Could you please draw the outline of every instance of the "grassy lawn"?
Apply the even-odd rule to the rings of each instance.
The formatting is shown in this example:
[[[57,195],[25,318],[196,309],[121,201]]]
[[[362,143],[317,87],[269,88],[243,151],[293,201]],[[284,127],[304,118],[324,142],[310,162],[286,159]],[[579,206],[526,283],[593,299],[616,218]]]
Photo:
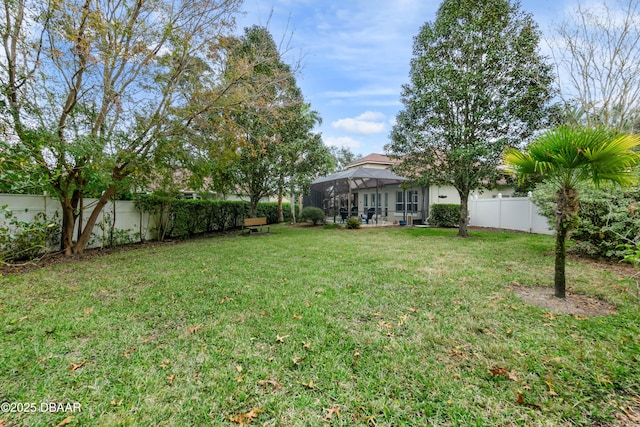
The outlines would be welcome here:
[[[21,275],[0,277],[0,402],[35,404],[35,412],[0,412],[0,426],[111,425],[152,426],[249,425],[268,426],[359,425],[365,426],[440,425],[480,426],[617,425],[633,419],[640,404],[640,304],[635,283],[599,264],[568,261],[568,290],[602,298],[617,307],[617,314],[590,318],[554,313],[525,303],[508,289],[512,286],[553,286],[552,236],[476,231],[467,239],[455,238],[455,230],[393,228],[389,229],[329,230],[318,228],[272,227],[269,235],[221,237],[111,254],[100,258],[49,267]],[[42,412],[41,402],[50,402],[81,406],[81,411]]]

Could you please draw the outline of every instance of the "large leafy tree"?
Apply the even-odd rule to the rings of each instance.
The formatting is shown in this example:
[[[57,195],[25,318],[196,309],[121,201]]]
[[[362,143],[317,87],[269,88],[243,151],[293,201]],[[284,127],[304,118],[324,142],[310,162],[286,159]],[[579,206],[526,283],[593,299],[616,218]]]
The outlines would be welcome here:
[[[183,134],[191,118],[215,107],[218,96],[203,98],[197,108],[183,109],[191,115],[177,117],[176,110],[188,102],[184,95],[198,89],[187,76],[201,70],[201,62],[219,63],[219,40],[232,27],[234,15],[242,0],[197,0],[182,2],[166,0],[65,0],[53,1],[3,0],[4,11],[0,29],[4,41],[0,64],[1,127],[5,140],[0,157],[19,159],[1,166],[29,164],[29,170],[58,197],[62,205],[62,246],[66,254],[83,252],[100,211],[111,197],[126,186],[130,177],[145,169],[156,151],[175,136]],[[98,176],[102,192],[84,224],[78,224],[82,199],[90,182]],[[73,231],[77,227],[82,231],[75,241]],[[216,73],[211,71],[204,77],[210,77]]]
[[[311,110],[310,104],[303,102],[288,107],[287,119],[283,121],[280,131],[283,143],[280,147],[278,174],[278,182],[279,220],[283,222],[284,218],[282,210],[282,201],[285,191],[288,191],[292,198],[291,209],[292,219],[295,223],[295,195],[300,196],[307,191],[312,180],[320,175],[327,174],[333,165],[333,158],[328,148],[324,145],[320,134],[313,131],[316,125],[322,121],[317,111]]]
[[[245,77],[243,89],[251,92],[259,91],[260,95],[232,111],[230,118],[234,126],[234,133],[230,139],[237,140],[239,148],[232,169],[235,176],[235,184],[240,194],[248,197],[250,205],[250,216],[256,216],[259,201],[263,198],[276,194],[276,182],[279,150],[282,143],[280,129],[287,118],[286,112],[290,106],[300,102],[300,95],[290,66],[283,61],[275,41],[266,27],[253,26],[245,29],[244,37],[239,39],[230,52],[227,71],[233,77],[237,72],[237,68],[248,62],[255,64],[251,73]]]
[[[629,185],[637,181],[637,172],[633,168],[640,163],[640,154],[631,150],[640,144],[640,137],[636,135],[621,134],[602,128],[573,127],[565,125],[546,132],[542,135],[523,152],[515,148],[505,149],[504,160],[510,170],[516,173],[521,179],[531,176],[538,176],[556,188],[556,213],[555,274],[554,278],[555,296],[559,298],[566,298],[565,260],[566,256],[566,239],[571,228],[576,221],[579,207],[578,185],[587,182],[597,185],[604,183],[612,183],[622,185]]]
[[[329,149],[334,160],[334,166],[330,172],[339,172],[345,170],[346,166],[360,159],[362,155],[353,153],[348,147],[344,147],[330,146]]]
[[[551,68],[538,52],[539,32],[530,14],[524,13],[517,4],[512,4],[507,0],[445,0],[439,8],[435,21],[426,23],[414,40],[414,57],[411,61],[410,82],[402,87],[401,100],[404,106],[391,133],[391,142],[385,147],[388,153],[403,160],[396,169],[405,176],[433,184],[452,185],[458,192],[461,200],[458,236],[467,237],[468,196],[472,190],[491,186],[500,176],[501,153],[506,146],[515,145],[528,138],[541,125],[547,114],[546,105],[552,94]]]
[[[229,41],[225,67],[225,75],[239,82],[224,95],[225,102],[232,106],[225,115],[207,116],[207,126],[218,127],[217,142],[208,137],[204,140],[206,155],[202,157],[203,163],[209,166],[211,172],[226,171],[224,175],[233,186],[236,193],[249,199],[250,215],[255,217],[259,200],[269,196],[278,196],[281,202],[285,190],[296,193],[300,192],[308,177],[319,171],[324,171],[325,159],[321,137],[312,132],[319,117],[304,100],[295,78],[295,69],[284,61],[280,51],[267,28],[258,26],[247,27],[243,36]],[[213,155],[212,148],[219,154],[221,147],[233,147],[222,157]],[[252,94],[251,98],[239,95],[246,92]],[[242,72],[250,65],[250,73]],[[237,75],[243,75],[242,79],[237,80]],[[234,102],[241,98],[241,103]]]

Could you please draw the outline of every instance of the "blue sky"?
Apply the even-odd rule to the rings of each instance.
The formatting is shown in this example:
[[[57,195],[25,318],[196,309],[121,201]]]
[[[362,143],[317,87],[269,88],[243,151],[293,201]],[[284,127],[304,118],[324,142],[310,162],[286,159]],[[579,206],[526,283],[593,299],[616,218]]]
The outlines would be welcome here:
[[[400,97],[401,86],[408,82],[409,64],[412,57],[413,38],[425,22],[434,20],[440,1],[430,0],[245,0],[244,7],[245,14],[238,19],[238,30],[254,24],[267,26],[277,43],[281,43],[286,61],[290,64],[301,62],[297,81],[306,99],[322,118],[323,122],[319,129],[326,145],[345,146],[357,154],[382,153],[396,115],[401,108]],[[544,38],[553,36],[552,25],[557,24],[573,9],[575,0],[522,0],[521,8],[532,14],[541,29]],[[548,48],[543,40],[541,47],[544,54]]]

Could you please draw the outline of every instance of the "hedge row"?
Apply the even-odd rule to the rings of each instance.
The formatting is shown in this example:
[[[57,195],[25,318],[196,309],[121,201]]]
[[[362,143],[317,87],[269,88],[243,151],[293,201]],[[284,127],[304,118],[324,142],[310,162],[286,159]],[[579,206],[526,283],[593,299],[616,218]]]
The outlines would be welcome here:
[[[137,202],[138,208],[154,216],[157,229],[158,240],[169,238],[188,238],[200,234],[211,232],[221,232],[240,227],[243,221],[249,214],[249,202],[237,201],[197,199],[177,199],[169,197],[152,195],[144,195]],[[258,217],[266,217],[268,223],[276,223],[278,219],[277,203],[259,203],[257,213]],[[290,221],[290,207],[289,203],[283,203],[284,221]]]
[[[431,206],[431,212],[427,223],[440,227],[450,227],[454,228],[459,226],[460,218],[460,204],[435,204]]]
[[[578,218],[570,234],[571,238],[575,243],[575,249],[585,254],[615,259],[621,259],[627,256],[629,249],[640,248],[640,211],[638,207],[640,203],[640,186],[624,190],[616,187],[599,189],[595,189],[588,186],[578,187],[580,203]],[[533,202],[540,207],[541,214],[547,217],[551,226],[555,228],[556,191],[552,185],[540,184],[533,193]]]

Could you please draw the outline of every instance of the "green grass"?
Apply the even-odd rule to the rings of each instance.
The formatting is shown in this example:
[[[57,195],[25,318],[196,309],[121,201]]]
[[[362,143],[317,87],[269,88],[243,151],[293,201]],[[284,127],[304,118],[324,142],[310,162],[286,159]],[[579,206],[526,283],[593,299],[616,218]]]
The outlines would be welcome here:
[[[39,402],[81,403],[81,412],[0,413],[0,426],[54,426],[66,419],[69,425],[193,426],[200,425],[234,425],[230,418],[262,426],[362,425],[393,426],[410,425],[499,426],[610,425],[638,398],[640,379],[640,306],[631,281],[594,263],[568,261],[569,290],[604,298],[617,307],[617,314],[585,319],[567,315],[549,316],[545,309],[527,305],[507,289],[514,281],[524,286],[551,286],[553,237],[503,232],[473,232],[470,239],[455,238],[455,230],[391,228],[354,230],[272,227],[272,234],[204,239],[175,245],[116,253],[95,259],[49,267],[21,275],[0,277],[0,402]],[[492,368],[502,368],[513,376],[491,374]]]

